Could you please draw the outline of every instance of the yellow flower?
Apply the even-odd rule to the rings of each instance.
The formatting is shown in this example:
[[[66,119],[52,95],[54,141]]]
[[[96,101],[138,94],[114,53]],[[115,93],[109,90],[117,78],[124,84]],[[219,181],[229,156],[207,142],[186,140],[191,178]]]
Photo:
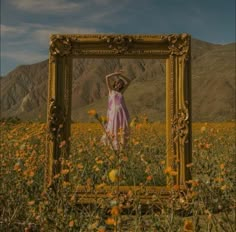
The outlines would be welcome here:
[[[136,125],[136,129],[140,129],[142,126],[142,124],[140,123]]]
[[[89,109],[88,114],[91,116],[95,116],[96,118],[97,114],[96,110],[92,110],[94,109],[90,110]]]
[[[91,178],[89,178],[86,180],[86,184],[89,189],[92,185],[92,183],[93,183]]]
[[[65,188],[69,186],[70,186],[70,182],[64,181],[63,182],[62,186]]]
[[[77,168],[79,169],[83,169],[83,165],[81,164],[77,164]]]
[[[138,145],[139,143],[140,142],[134,139],[132,141],[134,145]]]
[[[165,163],[165,160],[161,160],[160,163],[162,165],[166,164]]]
[[[76,199],[75,195],[72,195],[70,199],[73,203]]]
[[[173,171],[173,169],[170,173],[171,176],[177,176],[178,172],[177,171]]]
[[[52,178],[56,179],[60,177],[60,174],[57,174]]]
[[[118,206],[113,206],[115,207],[112,207],[111,211],[111,215],[116,216],[118,216],[120,212],[120,210]]]
[[[206,131],[206,127],[204,125],[203,128],[202,126],[200,130],[202,134],[203,133]]]
[[[205,145],[205,149],[208,149],[212,147],[212,144],[206,143]]]
[[[150,175],[148,176],[147,177],[147,181],[150,181],[154,178],[152,177],[154,176]]]
[[[99,223],[100,222],[96,221],[93,223],[88,225],[88,230],[90,231],[94,231],[94,229],[98,229],[97,228]],[[97,231],[98,230],[96,230],[96,231]]]
[[[137,123],[137,119],[135,118],[133,119],[132,120],[130,124],[130,127],[135,127]]]
[[[31,170],[30,170],[28,174],[31,178],[32,177],[35,175],[35,172]]]
[[[170,173],[174,171],[173,170],[170,166],[168,167],[164,170],[165,175],[166,174],[172,174]]]
[[[223,163],[220,164],[220,168],[222,171],[225,167],[225,164]]]
[[[132,197],[133,195],[133,193],[130,189],[127,194],[128,197]]]
[[[187,194],[187,195],[190,199],[195,197],[199,195],[197,194],[199,193],[192,191]]]
[[[115,225],[116,223],[114,219],[115,218],[106,218],[108,219],[104,222],[108,225]]]
[[[205,148],[205,144],[203,143],[199,143],[198,146],[199,149],[204,149]]]
[[[173,187],[174,190],[176,191],[180,190],[180,186],[177,184],[176,183]]]
[[[29,201],[28,204],[30,206],[34,205],[35,203],[35,201]]]
[[[29,180],[28,182],[27,180],[27,185],[32,185],[33,184],[33,180]]]
[[[18,163],[14,165],[14,170],[16,171],[20,171],[21,170],[20,163],[19,165]]]
[[[105,232],[106,231],[105,227],[101,226],[98,228],[98,232]]]
[[[118,171],[117,169],[112,169],[109,173],[108,175],[110,180],[113,182],[117,182],[119,180]]]
[[[122,159],[123,161],[127,162],[128,161],[128,157],[127,156],[123,156]]]
[[[227,185],[223,185],[221,188],[222,191],[223,189],[223,191],[227,189]]]
[[[180,203],[183,204],[185,203],[185,199],[182,197],[180,197],[179,200]]]
[[[199,181],[197,180],[187,180],[189,181],[185,181],[187,182],[185,183],[192,184],[193,187],[199,186]]]
[[[223,182],[225,180],[223,178],[219,177],[218,177],[213,180],[216,182]]]
[[[199,181],[193,180],[192,185],[192,186],[197,187],[195,186],[199,186]]]
[[[100,168],[96,165],[94,165],[93,168],[96,172],[100,171]]]
[[[210,220],[212,219],[212,214],[209,213],[207,219]]]
[[[69,227],[74,227],[74,220],[71,220],[69,223]]]
[[[95,159],[97,164],[103,164],[103,160],[102,160],[98,158]]]
[[[100,183],[102,184],[97,185],[97,188],[102,188],[106,186],[106,184],[104,183]]]
[[[193,230],[193,224],[192,220],[188,220],[188,219],[184,221],[184,231],[187,232],[192,232]]]
[[[69,173],[69,169],[63,169],[62,171],[61,169],[61,174],[65,175]]]

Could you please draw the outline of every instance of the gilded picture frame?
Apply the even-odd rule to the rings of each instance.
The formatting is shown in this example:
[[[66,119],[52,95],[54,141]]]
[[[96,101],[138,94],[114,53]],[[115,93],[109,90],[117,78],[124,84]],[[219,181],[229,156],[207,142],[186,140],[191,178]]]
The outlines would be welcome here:
[[[146,186],[144,191],[140,191],[142,201],[147,201],[154,193],[164,197],[172,190],[174,185],[178,185],[181,189],[185,189],[187,180],[191,179],[191,175],[186,165],[191,163],[192,145],[191,112],[191,35],[184,33],[183,34],[151,35],[108,34],[53,34],[50,39],[49,58],[48,101],[47,108],[47,127],[46,154],[45,183],[45,190],[54,184],[54,176],[61,172],[60,156],[68,160],[70,149],[71,123],[72,79],[72,58],[121,58],[166,59],[166,166],[175,170],[177,174],[171,180],[167,179],[167,186]],[[96,196],[91,191],[91,195],[82,185],[78,193],[85,196],[84,201],[91,202],[95,202],[95,197],[102,196],[106,191],[110,191],[112,187],[108,187],[96,191]],[[140,186],[119,186],[119,192],[126,192],[132,190],[136,192],[140,190]],[[59,149],[61,141],[66,141],[66,145]]]

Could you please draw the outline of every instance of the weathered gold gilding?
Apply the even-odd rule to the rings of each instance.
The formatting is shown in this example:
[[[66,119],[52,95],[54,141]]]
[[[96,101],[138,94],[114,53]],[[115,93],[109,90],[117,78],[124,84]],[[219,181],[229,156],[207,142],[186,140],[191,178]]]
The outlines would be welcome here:
[[[52,35],[50,45],[49,70],[48,109],[47,122],[48,127],[46,156],[47,160],[47,167],[45,173],[45,188],[53,184],[53,176],[60,172],[61,168],[60,161],[60,156],[68,160],[70,149],[71,102],[72,92],[72,58],[123,58],[166,59],[166,138],[167,146],[166,151],[167,167],[171,167],[178,172],[174,179],[168,179],[166,187],[160,187],[156,186],[146,187],[146,195],[143,195],[143,200],[148,199],[151,194],[160,192],[165,193],[171,190],[171,186],[176,184],[183,188],[185,187],[185,181],[191,178],[188,170],[186,164],[191,163],[191,68],[191,36],[187,34],[153,35],[132,35],[100,34],[87,35],[80,34],[76,35]],[[129,189],[138,190],[139,186],[122,186],[123,191],[128,191]],[[65,141],[65,146],[59,148],[62,141]],[[93,194],[89,197],[87,192],[86,194],[92,203]],[[81,187],[81,194],[83,191],[83,187]]]

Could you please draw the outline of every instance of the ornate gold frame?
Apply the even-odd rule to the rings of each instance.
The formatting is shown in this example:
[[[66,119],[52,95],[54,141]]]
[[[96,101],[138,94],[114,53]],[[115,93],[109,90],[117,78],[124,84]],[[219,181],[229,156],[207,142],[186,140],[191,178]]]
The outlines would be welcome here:
[[[50,43],[49,72],[48,106],[47,123],[48,127],[46,153],[45,188],[53,184],[53,176],[59,173],[61,169],[60,157],[68,159],[70,148],[71,105],[72,85],[72,58],[109,58],[113,57],[126,58],[149,58],[166,59],[166,116],[167,166],[173,168],[177,173],[173,180],[168,179],[167,186],[163,187],[153,186],[145,188],[150,194],[161,192],[164,196],[170,191],[173,184],[178,185],[182,188],[185,188],[187,180],[191,178],[190,173],[185,164],[191,163],[191,145],[192,141],[191,126],[191,36],[187,34],[151,35],[128,35],[106,34],[77,34],[75,35],[52,35]],[[129,189],[138,190],[139,186],[120,186],[120,191],[128,191]],[[92,203],[94,197],[92,192],[90,196],[86,193]],[[65,146],[59,148],[61,141],[66,141]],[[148,194],[144,194],[143,199],[149,199]],[[85,192],[81,187],[81,193]]]

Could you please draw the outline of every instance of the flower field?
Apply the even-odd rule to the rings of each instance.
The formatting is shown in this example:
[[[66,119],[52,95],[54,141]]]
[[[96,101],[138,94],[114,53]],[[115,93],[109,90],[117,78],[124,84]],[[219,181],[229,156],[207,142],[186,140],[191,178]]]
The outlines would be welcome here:
[[[150,204],[144,212],[138,199],[131,190],[124,196],[112,196],[112,193],[107,192],[107,202],[99,203],[99,199],[94,205],[78,205],[76,190],[78,186],[82,185],[92,189],[94,185],[102,187],[107,186],[125,185],[164,186],[166,182],[166,175],[176,175],[169,170],[165,163],[165,125],[161,123],[140,122],[131,126],[131,133],[127,149],[120,152],[116,152],[100,143],[100,139],[103,133],[100,123],[74,123],[70,126],[72,131],[71,140],[71,153],[69,159],[61,159],[63,168],[59,174],[53,177],[62,182],[61,189],[54,191],[43,192],[45,160],[45,153],[46,125],[42,123],[23,122],[15,123],[1,122],[1,144],[0,148],[1,168],[0,213],[0,231],[137,231],[234,231],[235,205],[235,126],[234,122],[218,123],[193,123],[193,162],[187,166],[191,171],[193,179],[189,181],[191,187],[184,196],[178,194],[178,186],[174,186],[175,191],[167,203],[160,206],[160,210],[155,210]],[[70,177],[70,182],[63,179],[68,173]],[[61,148],[66,145],[65,140],[60,144]],[[188,209],[187,213],[177,209]]]

